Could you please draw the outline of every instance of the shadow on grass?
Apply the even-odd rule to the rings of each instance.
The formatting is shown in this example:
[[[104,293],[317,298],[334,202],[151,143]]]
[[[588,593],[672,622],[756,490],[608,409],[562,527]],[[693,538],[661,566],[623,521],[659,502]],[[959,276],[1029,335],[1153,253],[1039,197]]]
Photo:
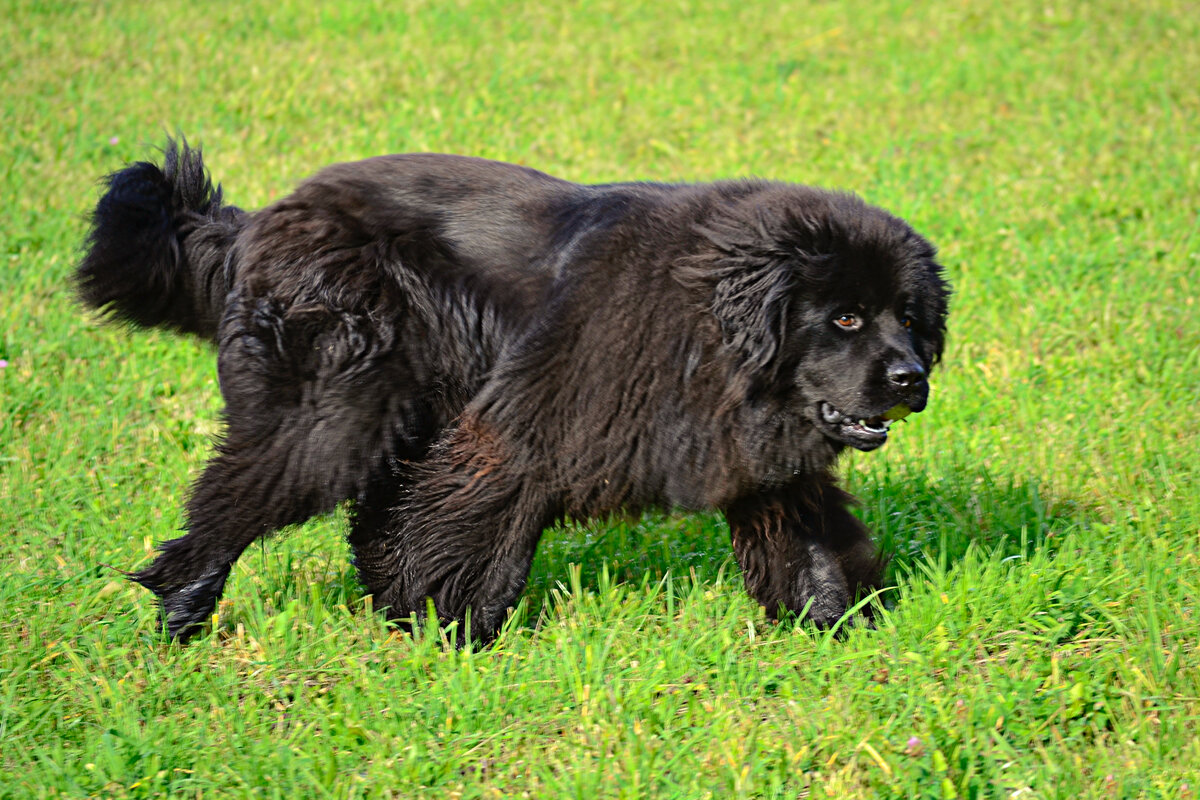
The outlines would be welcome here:
[[[909,573],[919,563],[930,558],[952,563],[962,558],[970,546],[1004,557],[1055,545],[1058,537],[1087,523],[1087,512],[1073,500],[1051,496],[1036,479],[991,475],[985,471],[957,472],[953,478],[932,479],[922,476],[901,482],[885,481],[861,489],[859,514],[873,531],[880,548],[891,557],[887,578]]]
[[[858,494],[857,513],[873,531],[879,547],[890,559],[884,582],[894,584],[900,576],[909,575],[924,561],[936,560],[951,564],[962,558],[970,546],[1005,557],[1050,546],[1069,530],[1086,524],[1087,514],[1074,501],[1049,498],[1036,480],[993,476],[977,470],[948,479],[912,478],[879,481],[852,487]],[[635,517],[568,523],[545,533],[525,593],[531,608],[542,607],[558,583],[566,584],[572,565],[578,565],[582,587],[596,589],[605,566],[612,582],[660,581],[665,575],[693,576],[700,581],[714,580],[720,568],[736,572],[727,525],[719,514],[669,514],[657,512]]]
[[[1059,537],[1090,522],[1090,514],[1073,501],[1048,497],[1037,481],[963,469],[943,478],[885,476],[850,486],[860,500],[856,512],[871,529],[881,550],[890,557],[884,583],[891,585],[918,572],[920,564],[931,561],[954,565],[971,547],[1003,557],[1054,547]],[[728,586],[740,584],[740,573],[732,555],[728,528],[722,515],[655,513],[568,523],[547,531],[539,547],[524,595],[531,621],[553,600],[556,587],[570,585],[573,565],[579,570],[578,584],[586,590],[599,591],[603,585],[657,583],[668,574],[681,581],[712,583],[723,569]],[[342,516],[304,527],[295,548],[283,548],[268,560],[280,559],[257,575],[267,605],[281,607],[304,591],[323,604],[356,606],[362,602],[362,588],[342,549],[330,550],[330,539],[344,534],[346,520]]]

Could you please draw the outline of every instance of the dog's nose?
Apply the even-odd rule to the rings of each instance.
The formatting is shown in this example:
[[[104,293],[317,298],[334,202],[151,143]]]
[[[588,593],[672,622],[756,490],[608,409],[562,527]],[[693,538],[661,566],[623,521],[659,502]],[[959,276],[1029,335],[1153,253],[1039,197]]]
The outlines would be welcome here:
[[[888,380],[897,386],[908,387],[921,382],[926,378],[926,370],[917,362],[900,362],[890,366],[887,373]]]

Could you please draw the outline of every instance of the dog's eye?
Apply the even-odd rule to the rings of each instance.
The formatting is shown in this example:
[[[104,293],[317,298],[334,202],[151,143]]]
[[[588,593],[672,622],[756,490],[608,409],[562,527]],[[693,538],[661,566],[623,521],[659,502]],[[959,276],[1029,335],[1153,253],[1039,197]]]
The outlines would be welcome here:
[[[904,316],[900,318],[900,322],[904,328],[912,328],[912,320],[909,316]]]
[[[853,314],[842,314],[833,320],[835,325],[846,330],[857,330],[862,327],[862,320],[857,316]]]

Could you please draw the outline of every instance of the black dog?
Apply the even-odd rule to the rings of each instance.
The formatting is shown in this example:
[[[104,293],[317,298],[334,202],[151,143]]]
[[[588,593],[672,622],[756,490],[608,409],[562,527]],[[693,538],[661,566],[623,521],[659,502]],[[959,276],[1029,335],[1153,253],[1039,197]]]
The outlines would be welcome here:
[[[221,205],[196,152],[169,142],[163,168],[142,162],[110,176],[77,277],[84,302],[138,325],[165,326],[215,340],[228,431],[188,502],[188,535],[165,543],[157,560],[133,577],[160,595],[169,634],[187,635],[209,616],[234,560],[260,535],[355,499],[351,544],[361,580],[394,619],[422,616],[429,598],[442,621],[460,621],[460,636],[489,641],[522,588],[541,531],[564,514],[579,517],[652,506],[723,509],[749,592],[772,614],[795,611],[827,626],[844,614],[858,589],[877,585],[880,559],[828,472],[844,445],[870,451],[886,441],[889,419],[925,407],[928,372],[941,354],[948,293],[932,246],[901,220],[848,195],[759,180],[693,185],[574,185],[522,167],[448,155],[389,156],[326,168],[286,199],[253,214]]]

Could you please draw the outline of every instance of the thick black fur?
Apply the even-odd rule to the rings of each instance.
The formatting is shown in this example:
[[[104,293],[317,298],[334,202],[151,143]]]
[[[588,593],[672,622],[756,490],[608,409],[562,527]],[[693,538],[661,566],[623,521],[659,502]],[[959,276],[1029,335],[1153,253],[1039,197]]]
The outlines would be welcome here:
[[[198,334],[215,342],[228,431],[191,494],[185,536],[165,543],[156,561],[133,577],[161,597],[168,633],[186,636],[209,617],[234,560],[255,539],[352,498],[355,508],[350,539],[361,581],[394,619],[422,616],[430,599],[439,617],[478,641],[491,640],[524,585],[539,536],[554,520],[657,507],[724,510],[748,590],[771,614],[803,612],[822,626],[841,618],[859,591],[878,584],[880,557],[829,472],[843,448],[874,449],[886,440],[882,414],[900,405],[919,412],[927,402],[927,375],[942,351],[948,293],[932,246],[901,220],[846,194],[757,180],[697,185],[574,185],[522,167],[455,156],[402,154],[326,168],[275,205],[252,214],[222,205],[195,150],[168,143],[163,165],[135,164],[109,177],[77,275],[82,298],[119,319]]]

